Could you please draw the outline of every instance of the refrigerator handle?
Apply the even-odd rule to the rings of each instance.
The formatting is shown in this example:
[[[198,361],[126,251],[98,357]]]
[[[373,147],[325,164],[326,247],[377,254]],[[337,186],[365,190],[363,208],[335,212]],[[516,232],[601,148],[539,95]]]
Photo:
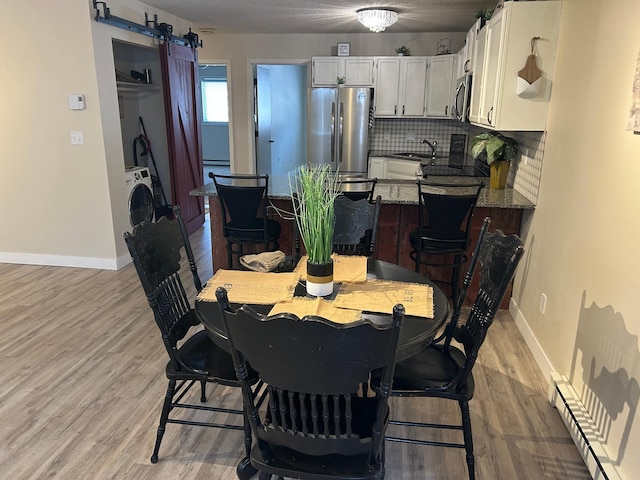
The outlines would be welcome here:
[[[335,133],[336,125],[336,103],[332,101],[331,108],[331,126],[330,124],[331,132],[331,164],[334,165],[335,161],[335,137],[336,131]]]
[[[343,102],[340,103],[339,116],[339,163],[342,163],[342,159],[343,139],[343,124],[344,116],[343,114],[344,110],[344,106]]]

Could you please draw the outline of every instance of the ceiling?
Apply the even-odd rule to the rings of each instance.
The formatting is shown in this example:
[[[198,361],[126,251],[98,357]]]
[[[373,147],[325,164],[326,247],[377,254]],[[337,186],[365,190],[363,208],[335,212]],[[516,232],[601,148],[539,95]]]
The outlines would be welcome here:
[[[494,7],[497,0],[407,0],[382,3],[377,0],[368,1],[325,0],[142,0],[147,4],[175,15],[192,23],[195,30],[211,30],[217,33],[366,33],[370,31],[356,21],[356,13],[358,9],[377,6],[394,9],[399,13],[399,21],[385,31],[393,33],[432,32],[466,32],[475,20],[475,11],[482,7]]]

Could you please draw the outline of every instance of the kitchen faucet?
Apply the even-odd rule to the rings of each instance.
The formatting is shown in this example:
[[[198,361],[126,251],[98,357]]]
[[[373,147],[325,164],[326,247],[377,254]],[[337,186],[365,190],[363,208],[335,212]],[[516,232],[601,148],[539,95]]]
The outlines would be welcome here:
[[[432,167],[434,164],[435,166],[437,141],[436,140],[430,141],[426,139],[424,139],[420,142],[423,144],[427,144],[431,147],[432,151],[431,163]]]

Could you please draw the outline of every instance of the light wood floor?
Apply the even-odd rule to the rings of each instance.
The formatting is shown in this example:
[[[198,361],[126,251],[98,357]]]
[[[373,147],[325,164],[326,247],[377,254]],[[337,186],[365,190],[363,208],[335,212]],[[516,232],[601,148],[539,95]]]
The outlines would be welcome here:
[[[85,479],[233,479],[242,451],[242,432],[168,424],[157,465],[149,462],[166,385],[164,374],[166,355],[133,266],[116,271],[0,264],[0,479]],[[477,388],[471,407],[478,479],[589,479],[588,473],[561,420],[546,399],[546,384],[508,312],[500,312],[483,348],[475,373]],[[387,443],[387,479],[465,479],[467,474],[462,450]],[[458,421],[458,410],[454,401],[392,399],[393,416]],[[207,224],[191,237],[203,281],[211,276],[209,228]],[[208,399],[239,407],[239,391],[226,388],[210,390]]]

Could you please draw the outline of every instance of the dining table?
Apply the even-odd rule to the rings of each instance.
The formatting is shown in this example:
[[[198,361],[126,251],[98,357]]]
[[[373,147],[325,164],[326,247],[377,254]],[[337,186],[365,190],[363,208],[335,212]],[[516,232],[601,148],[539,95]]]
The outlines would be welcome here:
[[[433,289],[433,316],[406,315],[402,323],[397,351],[397,361],[409,358],[428,346],[433,340],[437,332],[447,319],[449,312],[449,302],[447,297],[435,283],[422,275],[406,268],[384,261],[367,258],[366,280],[382,280],[427,285]],[[196,312],[207,320],[209,334],[217,345],[229,352],[228,344],[218,306],[215,301],[204,300],[199,296],[195,302]],[[381,325],[390,324],[392,317],[391,307],[388,313],[380,313],[366,310],[362,310],[362,319],[371,323]],[[274,304],[252,304],[249,301],[248,305],[257,312],[267,316],[271,310]],[[294,296],[301,297],[306,296],[305,283],[301,280],[295,288]],[[240,305],[231,303],[234,308]],[[333,295],[338,291],[338,285]]]

